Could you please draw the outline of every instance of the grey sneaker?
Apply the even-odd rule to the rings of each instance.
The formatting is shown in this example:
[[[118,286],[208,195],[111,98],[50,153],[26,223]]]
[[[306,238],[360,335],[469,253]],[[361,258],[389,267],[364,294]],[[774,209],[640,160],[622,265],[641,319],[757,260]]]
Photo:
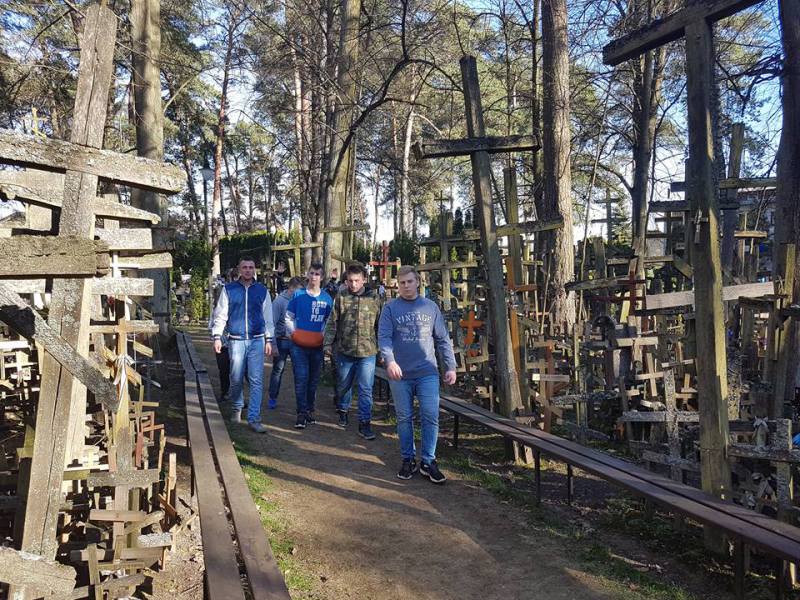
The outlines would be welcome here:
[[[251,422],[250,421],[249,426],[254,432],[259,433],[266,433],[267,429],[263,423],[259,422]]]
[[[230,418],[230,422],[235,423],[241,423],[241,410],[233,410],[231,413]]]
[[[347,427],[349,422],[348,415],[347,411],[337,410],[338,416],[338,425],[343,428]]]

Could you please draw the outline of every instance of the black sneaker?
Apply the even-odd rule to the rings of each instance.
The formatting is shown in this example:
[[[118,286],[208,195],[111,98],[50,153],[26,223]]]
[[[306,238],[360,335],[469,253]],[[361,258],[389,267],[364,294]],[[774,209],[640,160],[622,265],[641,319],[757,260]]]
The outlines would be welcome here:
[[[444,483],[446,479],[445,475],[441,473],[435,460],[427,464],[423,462],[421,463],[420,470],[421,474],[428,477],[433,483],[440,484]]]
[[[404,459],[401,468],[397,474],[397,478],[405,480],[409,480],[413,477],[414,473],[418,471],[416,460],[412,458],[413,459]]]
[[[348,415],[347,411],[337,410],[338,416],[338,425],[343,428],[347,427],[349,422]]]
[[[360,436],[367,440],[374,440],[376,437],[376,435],[371,428],[370,421],[364,421],[360,422],[359,421],[358,432]]]
[[[306,424],[316,424],[317,422],[315,418],[315,414],[313,411],[309,411],[311,412],[306,413]]]
[[[296,420],[295,427],[297,429],[305,429],[306,427],[307,419],[305,414],[303,413],[299,413]]]

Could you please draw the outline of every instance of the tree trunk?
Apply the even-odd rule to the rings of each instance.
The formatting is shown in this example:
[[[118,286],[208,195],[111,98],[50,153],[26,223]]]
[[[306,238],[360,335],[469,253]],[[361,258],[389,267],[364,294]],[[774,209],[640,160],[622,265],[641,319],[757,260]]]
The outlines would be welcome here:
[[[773,279],[781,278],[787,267],[787,253],[780,245],[795,244],[795,256],[800,255],[800,4],[795,0],[780,0],[780,16],[784,59],[782,80],[783,88],[782,102],[783,118],[777,165],[776,236],[776,258]],[[800,365],[800,325],[797,320],[790,319],[786,330],[787,337],[785,354],[787,363],[778,371],[782,381],[775,383],[783,388],[783,400],[791,400],[794,396]],[[791,303],[800,303],[800,261],[795,260],[794,279],[791,291]]]
[[[230,202],[229,204],[232,208],[235,233],[239,234],[243,232],[241,223],[242,215],[242,208],[238,177],[238,165],[235,164],[236,169],[232,172],[230,168],[228,153],[224,153],[223,156],[228,184]]]
[[[164,145],[163,140],[163,114],[159,63],[161,44],[160,13],[160,0],[131,0],[131,34],[135,116],[138,155],[155,160],[163,160]],[[164,250],[168,245],[167,235],[169,223],[169,215],[166,197],[154,192],[131,188],[131,205],[156,213],[161,219],[160,225],[154,228],[154,248]],[[169,272],[163,269],[143,271],[142,276],[154,280],[154,292],[149,302],[154,317],[162,336],[169,336],[170,311],[169,296],[170,287]]]
[[[325,223],[327,227],[340,227],[345,224],[346,218],[348,180],[347,175],[352,157],[352,142],[347,148],[343,147],[344,139],[350,131],[353,118],[353,108],[356,104],[358,70],[356,68],[359,51],[359,21],[361,9],[361,0],[342,0],[341,9],[341,21],[336,88],[339,96],[335,99],[331,128],[332,141],[330,150],[326,200],[325,205]],[[344,236],[340,231],[325,234],[324,243],[324,260],[325,272],[329,273],[340,262],[333,259],[333,255],[344,256],[345,252],[343,245]]]
[[[566,0],[542,0],[543,74],[543,119],[548,125],[543,132],[544,178],[544,218],[562,217],[565,225],[547,236],[547,247],[550,253],[550,291],[548,301],[553,324],[574,325],[576,317],[574,294],[565,292],[565,284],[574,278],[574,254],[573,247],[570,158],[570,122],[569,57],[568,50]]]
[[[225,59],[223,66],[223,77],[217,121],[214,161],[214,181],[212,207],[212,222],[211,226],[212,240],[211,252],[212,256],[209,288],[213,290],[214,279],[221,273],[219,246],[219,220],[221,216],[225,235],[228,235],[222,200],[222,192],[221,171],[225,138],[225,126],[229,80],[235,32],[237,25],[238,12],[229,12],[228,16]]]
[[[401,166],[400,207],[400,223],[401,231],[406,232],[410,232],[413,218],[411,205],[409,172],[410,166],[411,143],[413,131],[413,122],[415,117],[414,106],[416,95],[412,93],[410,100],[410,109],[405,123],[403,143],[403,153]]]
[[[539,67],[538,63],[539,57],[539,28],[541,5],[541,0],[533,0],[533,16],[531,30],[532,58],[531,89],[531,104],[532,132],[536,139],[541,140],[541,106],[539,98]],[[543,188],[542,163],[540,149],[536,148],[532,152],[532,171],[533,181],[532,192],[534,204],[538,215],[542,215],[543,203]]]

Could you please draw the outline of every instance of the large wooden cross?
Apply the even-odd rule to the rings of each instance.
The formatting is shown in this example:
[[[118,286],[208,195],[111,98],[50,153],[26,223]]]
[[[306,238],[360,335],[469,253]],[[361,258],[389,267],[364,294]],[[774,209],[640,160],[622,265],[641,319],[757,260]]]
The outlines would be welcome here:
[[[697,364],[700,405],[700,445],[702,484],[704,490],[720,497],[730,498],[731,479],[727,453],[729,431],[727,369],[722,297],[722,275],[718,235],[719,213],[716,195],[711,107],[714,75],[713,23],[759,2],[759,0],[688,0],[685,7],[641,29],[608,44],[603,51],[604,63],[616,65],[672,41],[685,37],[688,103],[689,159],[687,166],[688,199],[698,227],[691,254],[694,282]]]
[[[492,201],[490,153],[522,151],[529,151],[539,147],[539,142],[532,136],[487,137],[485,129],[476,61],[474,57],[466,56],[460,60],[467,121],[467,138],[455,140],[437,140],[415,144],[415,153],[419,159],[440,157],[470,155],[476,204],[476,216],[479,222],[482,249],[488,280],[487,296],[489,301],[489,314],[496,358],[496,372],[503,413],[508,416],[523,405],[517,372],[514,363],[503,279],[503,264],[498,242],[498,236]]]
[[[70,142],[21,135],[0,130],[0,163],[61,172],[62,199],[55,198],[58,188],[46,188],[38,194],[44,205],[60,204],[59,235],[93,240],[95,215],[112,209],[98,207],[104,204],[96,197],[99,177],[116,182],[168,193],[181,190],[184,183],[181,170],[154,161],[101,150],[112,77],[117,18],[111,10],[98,4],[86,9],[85,27],[81,40],[81,56]],[[72,276],[54,279],[47,326],[33,314],[28,317],[35,329],[30,335],[44,345],[45,353],[41,368],[41,381],[28,495],[36,501],[27,503],[21,549],[53,559],[58,545],[56,530],[62,500],[61,490],[68,445],[69,425],[77,420],[85,421],[86,397],[84,383],[96,394],[111,387],[103,383],[91,361],[87,361],[90,329],[90,302],[94,283],[90,277]],[[8,292],[0,302],[10,325],[19,328],[14,315],[25,314],[24,309],[13,311],[20,301]],[[114,400],[105,400],[105,404],[113,410]],[[127,411],[120,417],[127,423]]]

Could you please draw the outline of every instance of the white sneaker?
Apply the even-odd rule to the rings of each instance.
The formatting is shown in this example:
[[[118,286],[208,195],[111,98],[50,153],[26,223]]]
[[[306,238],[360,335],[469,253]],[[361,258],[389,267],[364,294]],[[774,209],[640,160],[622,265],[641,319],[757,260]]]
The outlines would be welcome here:
[[[262,422],[251,422],[250,421],[249,426],[254,432],[259,433],[267,433],[267,429]]]
[[[235,423],[241,423],[241,410],[233,410],[230,417],[230,422]]]

